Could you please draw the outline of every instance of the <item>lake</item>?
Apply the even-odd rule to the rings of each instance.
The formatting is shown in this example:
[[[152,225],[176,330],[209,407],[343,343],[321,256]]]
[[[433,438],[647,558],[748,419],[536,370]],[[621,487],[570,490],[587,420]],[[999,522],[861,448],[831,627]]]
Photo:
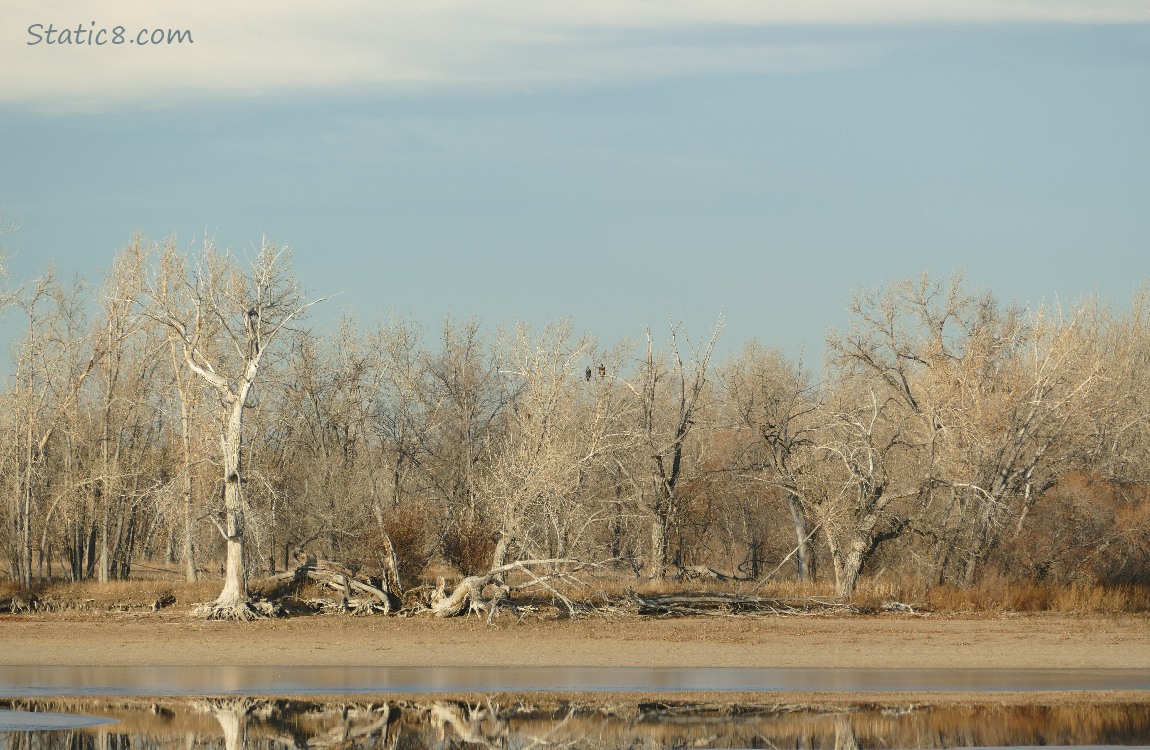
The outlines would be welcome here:
[[[465,748],[501,748],[507,750],[633,750],[685,748],[803,748],[1082,747],[1121,746],[1150,747],[1150,702],[1121,702],[1005,704],[994,696],[1004,692],[1150,690],[1150,670],[618,668],[124,667],[49,667],[1,666],[0,750],[159,750],[311,748],[379,748],[383,750],[461,750]],[[892,706],[865,700],[847,705],[812,707],[787,703],[789,693],[917,693],[921,698]],[[673,698],[684,691],[757,693],[754,703],[688,704]],[[619,702],[595,697],[618,692],[650,693],[651,698]],[[533,704],[530,693],[567,693],[578,698]],[[947,701],[947,693],[985,693],[978,703]],[[346,701],[311,702],[308,695],[356,695]],[[508,703],[506,693],[522,694]]]
[[[203,749],[248,750],[374,748],[381,750],[461,750],[465,748],[498,748],[506,750],[664,750],[694,748],[829,748],[1060,747],[1150,746],[1150,705],[1123,703],[1084,705],[907,705],[898,707],[854,706],[821,709],[770,703],[749,706],[685,705],[667,701],[628,704],[562,703],[539,707],[482,696],[468,700],[313,702],[302,700],[216,697],[148,700],[133,699],[62,702],[43,706],[64,709],[114,723],[39,731],[0,728],[0,750],[196,750]]]
[[[1150,669],[910,669],[595,667],[408,667],[74,666],[0,666],[0,697],[11,697],[248,694],[273,695],[383,693],[538,692],[650,692],[694,690],[780,692],[972,692],[1090,690],[1150,690]]]

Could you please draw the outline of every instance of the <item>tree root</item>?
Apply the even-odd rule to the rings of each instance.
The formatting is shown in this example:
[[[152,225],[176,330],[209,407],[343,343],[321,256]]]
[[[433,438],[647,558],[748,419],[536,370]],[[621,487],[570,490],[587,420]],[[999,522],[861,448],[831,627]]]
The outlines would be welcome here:
[[[272,602],[262,601],[245,601],[237,603],[223,603],[216,601],[197,604],[191,613],[193,617],[210,620],[249,621],[274,617],[280,614],[278,606]]]

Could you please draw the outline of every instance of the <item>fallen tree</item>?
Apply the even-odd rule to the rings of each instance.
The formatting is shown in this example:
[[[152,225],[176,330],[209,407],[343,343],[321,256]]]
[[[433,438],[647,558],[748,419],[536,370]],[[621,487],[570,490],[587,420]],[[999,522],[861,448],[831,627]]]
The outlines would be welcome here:
[[[321,560],[309,555],[292,570],[274,576],[272,580],[279,584],[279,595],[296,590],[303,584],[310,581],[333,594],[328,597],[314,597],[303,600],[307,606],[323,611],[366,613],[378,612],[389,614],[397,609],[403,592],[391,592],[386,578],[375,580],[331,561]]]
[[[449,594],[446,590],[446,580],[441,577],[430,599],[430,611],[438,617],[451,617],[474,613],[478,615],[486,614],[489,621],[496,615],[499,607],[510,600],[512,592],[540,588],[546,591],[565,608],[568,614],[575,615],[577,608],[576,604],[552,585],[551,581],[578,583],[571,576],[587,566],[576,559],[566,558],[523,560],[494,567],[485,574],[465,577]],[[507,584],[505,574],[518,570],[527,576],[527,580],[514,584]],[[561,567],[559,571],[543,574],[536,573],[533,569],[544,566]]]

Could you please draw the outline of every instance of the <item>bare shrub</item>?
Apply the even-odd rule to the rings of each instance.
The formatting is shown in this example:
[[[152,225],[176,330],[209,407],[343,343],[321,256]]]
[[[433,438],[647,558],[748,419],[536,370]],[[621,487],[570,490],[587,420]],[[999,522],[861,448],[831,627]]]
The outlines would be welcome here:
[[[478,522],[462,524],[447,530],[444,534],[441,543],[441,550],[444,560],[456,568],[464,575],[477,575],[490,569],[492,562],[496,541],[491,531]]]
[[[426,521],[427,514],[422,508],[408,507],[389,511],[384,520],[384,525],[394,547],[398,562],[400,581],[404,587],[409,587],[422,576],[431,559],[433,544]],[[381,571],[386,568],[386,547],[378,530],[374,528],[366,532],[365,539],[373,564]]]

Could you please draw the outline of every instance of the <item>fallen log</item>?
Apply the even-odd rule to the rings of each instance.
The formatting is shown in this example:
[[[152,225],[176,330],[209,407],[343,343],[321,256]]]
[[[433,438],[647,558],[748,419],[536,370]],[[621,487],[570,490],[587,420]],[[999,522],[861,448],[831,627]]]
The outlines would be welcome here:
[[[730,581],[742,581],[747,579],[741,577],[722,572],[708,566],[702,565],[689,565],[687,566],[679,566],[680,574],[680,578],[684,580],[695,580],[706,579],[723,582]]]
[[[688,593],[690,592],[646,595],[634,593],[630,596],[640,616],[672,616],[758,614],[785,615],[813,614],[822,612],[841,611],[853,612],[857,611],[852,605],[828,599],[816,597],[776,598],[734,593],[712,592]]]

